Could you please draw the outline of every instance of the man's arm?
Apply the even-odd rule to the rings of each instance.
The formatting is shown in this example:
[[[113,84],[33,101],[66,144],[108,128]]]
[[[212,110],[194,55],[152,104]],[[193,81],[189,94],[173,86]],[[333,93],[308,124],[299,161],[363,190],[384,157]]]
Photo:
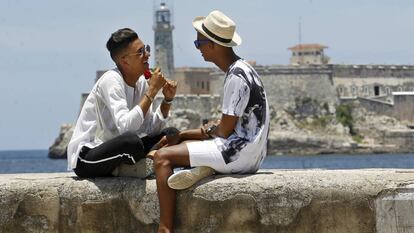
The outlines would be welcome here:
[[[152,75],[151,79],[149,79],[149,87],[145,93],[144,92],[144,96],[140,101],[138,105],[139,105],[142,111],[144,116],[145,116],[155,97],[159,90],[166,84],[166,80],[165,79],[161,73],[159,68],[157,68]]]
[[[202,140],[210,138],[215,136],[224,138],[228,138],[233,132],[237,122],[238,118],[237,116],[234,116],[223,114],[219,124],[217,124],[215,128],[210,132],[208,132],[207,128],[201,127],[203,128],[182,131],[180,134],[181,141],[188,140]]]
[[[197,129],[193,129],[181,131],[178,135],[173,137],[173,139],[168,140],[166,136],[165,136],[159,141],[155,147],[159,148],[173,145],[177,144],[183,141],[192,140],[201,140],[210,139],[215,136],[226,138],[233,132],[238,119],[238,117],[229,115],[222,115],[222,119],[215,129],[208,133],[204,127],[202,127]]]
[[[175,96],[177,87],[177,81],[170,80],[166,80],[166,82],[163,88],[163,90],[162,92],[164,96],[164,100],[162,102],[160,107],[163,117],[166,118],[168,117],[169,109],[170,111],[171,104]]]
[[[219,124],[210,132],[208,132],[209,135],[223,138],[227,138],[233,133],[237,122],[239,118],[240,117],[223,114]]]

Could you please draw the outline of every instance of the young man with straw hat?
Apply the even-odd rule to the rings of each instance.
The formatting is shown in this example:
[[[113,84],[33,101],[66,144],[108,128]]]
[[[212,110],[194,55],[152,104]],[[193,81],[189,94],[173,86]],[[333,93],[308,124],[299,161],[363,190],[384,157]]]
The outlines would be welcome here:
[[[230,174],[254,173],[258,170],[266,155],[266,148],[269,125],[269,112],[268,103],[263,85],[256,71],[244,60],[235,54],[233,47],[241,44],[241,38],[235,31],[236,25],[231,19],[219,11],[213,11],[206,17],[198,17],[194,19],[193,25],[197,32],[197,38],[194,42],[195,46],[199,49],[205,61],[212,62],[225,72],[222,114],[219,124],[204,128],[182,131],[175,142],[185,142],[177,145],[171,145],[172,140],[167,140],[165,136],[158,145],[161,149],[157,150],[154,155],[154,163],[158,193],[160,204],[160,223],[158,232],[173,232],[176,197],[176,189],[183,189],[189,187],[202,178],[212,174],[213,168],[217,173]],[[173,175],[173,168],[191,166],[197,168],[180,171]]]

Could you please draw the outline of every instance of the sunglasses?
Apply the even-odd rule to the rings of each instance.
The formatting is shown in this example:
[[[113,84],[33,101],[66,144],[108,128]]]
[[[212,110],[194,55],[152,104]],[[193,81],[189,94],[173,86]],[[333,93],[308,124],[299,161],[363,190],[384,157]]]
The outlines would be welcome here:
[[[151,51],[150,45],[145,45],[139,49],[138,50],[138,51],[134,53],[130,53],[123,56],[125,57],[126,56],[137,55],[142,58],[143,57],[144,57],[146,53],[150,53]]]
[[[194,41],[194,44],[197,49],[199,49],[199,47],[203,44],[205,44],[211,41],[212,40],[206,39],[198,39]]]

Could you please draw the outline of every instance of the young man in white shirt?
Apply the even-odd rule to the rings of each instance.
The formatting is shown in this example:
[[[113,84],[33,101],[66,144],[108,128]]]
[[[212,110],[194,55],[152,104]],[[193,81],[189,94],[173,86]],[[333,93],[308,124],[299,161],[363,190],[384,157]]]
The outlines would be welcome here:
[[[160,207],[160,224],[157,232],[174,232],[174,220],[176,197],[176,189],[182,189],[190,186],[200,179],[210,174],[213,168],[216,172],[225,174],[244,173],[254,173],[258,170],[266,155],[266,148],[269,125],[269,109],[263,85],[256,71],[244,60],[235,54],[232,47],[241,44],[241,39],[235,31],[235,23],[220,11],[213,11],[206,17],[198,17],[193,21],[193,25],[197,32],[197,39],[194,44],[206,61],[212,62],[225,73],[222,115],[219,124],[205,128],[182,131],[175,141],[182,142],[189,140],[194,141],[173,145],[164,137],[157,146],[161,148],[154,153],[154,163]],[[191,170],[183,170],[173,175],[173,167],[198,167]]]
[[[113,33],[107,42],[106,46],[117,67],[104,73],[93,87],[83,106],[76,124],[72,138],[68,146],[68,169],[72,169],[80,177],[92,177],[111,176],[112,171],[122,163],[134,164],[140,159],[144,158],[151,148],[165,135],[169,133],[177,133],[172,129],[164,129],[172,101],[176,92],[176,82],[166,79],[158,68],[147,81],[142,74],[149,68],[148,60],[150,55],[150,47],[142,42],[135,31],[125,27]],[[156,108],[153,103],[155,96],[161,89],[165,100]]]

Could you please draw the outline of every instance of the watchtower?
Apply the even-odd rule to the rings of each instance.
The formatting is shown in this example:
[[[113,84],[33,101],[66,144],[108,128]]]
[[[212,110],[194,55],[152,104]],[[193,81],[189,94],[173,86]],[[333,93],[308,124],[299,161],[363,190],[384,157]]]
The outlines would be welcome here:
[[[293,65],[317,65],[326,64],[328,63],[330,58],[324,54],[324,50],[328,47],[320,44],[299,44],[289,48],[292,51],[292,55],[290,59],[290,64]]]

